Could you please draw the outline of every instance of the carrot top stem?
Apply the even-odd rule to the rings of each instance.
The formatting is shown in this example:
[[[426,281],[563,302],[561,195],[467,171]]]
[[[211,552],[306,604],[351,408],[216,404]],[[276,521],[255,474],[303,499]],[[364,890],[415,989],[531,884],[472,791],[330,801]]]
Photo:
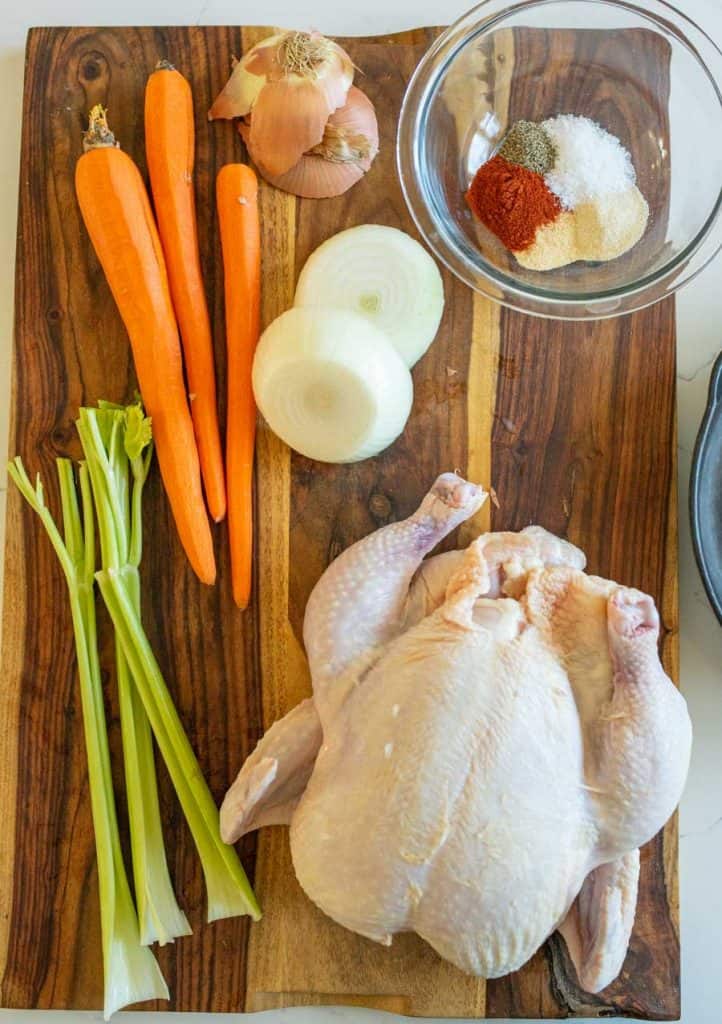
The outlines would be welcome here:
[[[119,148],[119,144],[107,123],[107,109],[98,103],[90,110],[88,128],[83,134],[83,152],[98,148]]]
[[[175,65],[166,59],[162,59],[157,62],[154,70],[167,70],[171,71],[176,70]]]

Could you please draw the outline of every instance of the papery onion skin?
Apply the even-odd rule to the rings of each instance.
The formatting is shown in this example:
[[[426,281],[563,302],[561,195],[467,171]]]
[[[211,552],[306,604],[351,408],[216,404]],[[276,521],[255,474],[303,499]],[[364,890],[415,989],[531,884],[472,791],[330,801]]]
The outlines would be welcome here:
[[[239,123],[239,131],[260,174],[275,187],[304,198],[331,198],[342,194],[360,180],[369,168],[378,151],[379,142],[377,121],[373,105],[361,90],[352,85],[345,105],[330,116],[317,152],[305,153],[293,167],[283,174],[274,174],[260,160],[249,126],[243,122]]]
[[[240,60],[233,59],[231,75],[223,88],[214,101],[208,113],[208,120],[229,119],[246,116],[252,109],[261,90],[264,86],[274,61],[274,52],[285,34],[279,33],[263,41],[264,50],[254,48]]]
[[[378,124],[373,104],[359,88],[352,86],[349,90],[346,103],[329,117],[321,142],[311,152],[333,162],[344,163],[351,162],[359,164],[364,171],[368,170],[378,152],[379,146]]]
[[[245,117],[252,111],[262,90],[267,83],[286,81],[292,88],[303,82],[314,81],[319,92],[325,99],[328,115],[344,103],[354,75],[354,66],[348,55],[338,44],[314,33],[281,32],[268,37],[248,51],[234,66],[231,76],[211,107],[208,115],[209,119]],[[283,48],[286,40],[308,39],[311,44],[322,41],[328,56],[323,69],[312,78],[298,73],[283,64]]]
[[[260,92],[252,111],[249,133],[250,146],[258,156],[259,163],[273,176],[282,175],[296,165],[305,152],[322,142],[325,127],[331,113],[326,96],[309,80],[296,85],[286,81],[268,82]]]
[[[327,54],[328,73],[323,74],[317,68],[313,80],[326,96],[329,112],[333,112],[344,104],[354,79],[355,66],[344,49],[338,44],[317,32],[307,33],[292,32],[285,34],[289,52],[293,44],[303,43],[307,38],[311,45],[320,44]],[[287,55],[286,60],[287,65],[289,60]]]
[[[347,163],[334,163],[318,156],[311,155],[302,157],[298,163],[283,175],[273,176],[254,160],[261,176],[275,187],[290,194],[303,198],[315,199],[334,198],[346,192],[362,178],[365,172],[359,164]]]

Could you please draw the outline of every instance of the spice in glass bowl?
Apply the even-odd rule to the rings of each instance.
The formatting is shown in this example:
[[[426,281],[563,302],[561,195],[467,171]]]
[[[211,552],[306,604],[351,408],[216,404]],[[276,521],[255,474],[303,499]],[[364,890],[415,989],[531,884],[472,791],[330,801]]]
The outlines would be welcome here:
[[[624,193],[636,184],[636,175],[630,155],[618,139],[589,118],[566,114],[544,121],[541,127],[552,138],[556,153],[556,161],[544,173],[547,184],[558,197],[565,209],[574,209],[583,203],[592,202],[606,195]]]
[[[534,243],[538,228],[554,220],[562,209],[558,199],[549,189],[541,175],[514,163],[497,154],[479,168],[467,193],[467,202],[478,219],[511,251],[523,251]]]
[[[498,155],[515,164],[541,175],[546,174],[554,166],[557,156],[556,147],[551,135],[545,130],[544,126],[527,120],[519,120],[512,127],[505,137],[498,151]]]
[[[539,123],[518,120],[505,136],[497,154],[479,168],[467,193],[467,202],[478,219],[513,253],[521,266],[538,271],[557,269],[579,260],[601,262],[615,259],[633,247],[641,238],[648,223],[649,207],[636,185],[636,175],[630,155],[618,139],[589,118],[566,113]]]

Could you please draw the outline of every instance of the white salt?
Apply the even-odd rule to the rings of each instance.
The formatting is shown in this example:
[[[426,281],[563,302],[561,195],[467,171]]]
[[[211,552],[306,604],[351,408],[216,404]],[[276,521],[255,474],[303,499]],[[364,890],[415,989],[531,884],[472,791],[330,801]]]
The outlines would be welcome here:
[[[607,195],[626,192],[636,183],[636,176],[630,155],[617,138],[590,119],[578,115],[564,114],[543,122],[543,127],[551,137],[557,149],[557,156],[554,166],[545,176],[546,185],[558,196],[564,209],[573,209],[583,203],[590,202]]]

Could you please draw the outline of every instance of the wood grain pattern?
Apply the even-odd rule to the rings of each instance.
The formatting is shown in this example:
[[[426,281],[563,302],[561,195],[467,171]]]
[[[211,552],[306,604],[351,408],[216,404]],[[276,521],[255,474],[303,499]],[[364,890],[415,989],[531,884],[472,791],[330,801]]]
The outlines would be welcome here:
[[[467,414],[467,478],[491,483],[493,477],[491,440],[496,406],[497,379],[500,361],[502,307],[475,292],[472,298],[472,325],[469,349],[466,398]],[[514,32],[508,29],[497,32],[489,45],[472,49],[461,68],[458,82],[449,81],[445,89],[446,104],[457,128],[457,146],[461,150],[471,124],[476,123],[480,116],[493,111],[498,119],[509,119],[510,85],[495,81],[497,65],[512,66],[514,59]],[[481,533],[491,529],[491,517],[496,498],[494,492],[491,500],[486,502],[472,519],[462,525],[459,531],[458,545],[463,547]],[[470,75],[478,82],[481,99],[469,86]]]
[[[266,914],[251,938],[246,1010],[329,1001],[357,1003],[417,1015],[482,1015],[484,984],[441,962],[421,940],[410,935],[401,938],[380,958],[377,945],[331,923],[305,897],[294,877],[285,830],[266,830],[259,840],[257,887]],[[280,546],[288,545],[287,603],[272,620],[282,634],[276,637],[274,652],[300,643],[303,614],[309,590],[330,560],[354,539],[410,510],[417,494],[425,488],[427,471],[417,454],[420,446],[432,432],[436,435],[433,464],[465,465],[465,403],[447,400],[460,392],[456,381],[446,373],[446,364],[466,366],[465,344],[470,332],[471,297],[466,289],[446,278],[449,315],[445,334],[456,336],[457,343],[435,350],[435,361],[424,360],[415,379],[417,415],[410,430],[389,456],[355,466],[321,466],[294,454],[290,460],[290,522]],[[380,154],[375,164],[376,186],[371,179],[342,197],[322,204],[298,203],[295,246],[296,268],[300,269],[310,252],[333,231],[367,220],[410,228],[394,167],[395,122],[406,82],[431,35],[420,33],[401,42],[348,41],[352,59],[364,72],[363,85],[377,108],[380,126]],[[296,704],[309,684],[304,664],[296,668],[301,677],[293,682],[291,665],[281,656],[283,663],[264,676],[264,707],[271,705],[267,725]],[[407,497],[398,487],[399,456],[415,474],[409,505],[396,506]],[[448,425],[438,423],[439,415],[454,417]]]
[[[589,571],[634,586],[655,596],[662,618],[662,652],[667,670],[678,679],[676,455],[674,304],[664,303],[637,316],[585,325],[557,324],[553,332],[542,322],[505,309],[501,315],[501,352],[492,445],[493,483],[501,497],[501,507],[492,511],[493,528],[519,529],[533,520],[574,541],[587,553]],[[555,1005],[581,1015],[628,1014],[662,1019],[679,1017],[679,943],[675,821],[643,851],[637,919],[623,975],[599,997],[587,997],[576,985],[562,941],[553,937],[546,956],[538,956],[518,974],[487,984],[488,1015],[548,1016]],[[666,112],[669,94],[667,45],[646,30],[620,33],[514,32],[514,57],[528,69],[541,62],[547,70],[542,83],[531,77],[529,90],[513,89],[508,118],[542,119],[558,110],[571,110],[600,120],[625,143],[639,169],[648,166],[644,135],[638,128],[649,121],[649,105]],[[651,208],[650,233],[662,242],[666,221],[667,189],[642,177],[640,182]],[[609,88],[610,68],[622,73],[631,58],[647,88],[638,94]]]
[[[261,423],[258,436],[256,569],[252,607],[243,615],[232,606],[225,526],[218,530],[219,585],[201,588],[184,561],[156,472],[148,489],[144,611],[148,630],[214,794],[219,798],[262,731],[309,691],[300,629],[308,592],[331,558],[368,531],[409,514],[438,472],[455,466],[495,488],[500,500],[467,529],[463,539],[488,526],[516,529],[534,520],[584,546],[593,570],[652,592],[663,614],[665,663],[676,674],[677,638],[674,376],[674,314],[672,302],[622,320],[581,326],[530,320],[491,305],[444,273],[447,307],[438,340],[415,370],[415,403],[408,429],[389,453],[353,467],[320,466],[290,452]],[[81,402],[130,398],[135,385],[126,337],[81,224],[71,184],[85,112],[93,102],[104,102],[121,143],[144,170],[142,96],[145,79],[160,57],[169,57],[192,81],[196,112],[199,231],[215,337],[222,419],[225,411],[221,263],[212,196],[218,167],[243,153],[229,124],[205,125],[205,111],[226,77],[230,56],[253,44],[266,30],[206,27],[163,29],[35,29],[29,35],[23,125],[11,451],[44,474],[51,506],[58,508],[53,461],[58,454],[79,454],[72,421]],[[173,997],[169,1009],[224,1011],[344,1003],[414,1015],[522,1017],[625,1014],[655,1018],[676,1016],[679,1000],[675,823],[645,850],[639,912],[630,954],[621,979],[598,998],[579,992],[562,943],[553,939],[520,973],[486,985],[447,966],[414,936],[400,937],[389,951],[338,928],[313,908],[294,880],[285,830],[270,829],[241,843],[241,854],[265,908],[264,920],[252,928],[243,920],[204,925],[202,879],[189,835],[161,767],[161,797],[171,869],[195,933],[159,954]],[[5,826],[0,837],[0,1001],[3,1006],[83,1009],[101,1006],[100,944],[94,854],[73,650],[60,570],[34,518],[10,489],[8,504],[2,688],[0,695],[0,800]],[[320,203],[299,201],[262,187],[264,323],[290,304],[297,270],[315,246],[338,229],[370,220],[413,231],[394,168],[395,125],[405,83],[437,30],[420,30],[399,36],[344,41],[380,114],[381,152],[371,173],[345,197]],[[480,68],[480,89],[492,84],[496,66],[542,54],[557,75],[571,56],[570,37],[526,31],[499,40]],[[590,71],[574,100],[610,123],[634,149],[639,109],[613,110],[590,60]],[[586,55],[610,46],[619,61],[641,53],[651,69],[663,67],[667,57],[633,34],[602,39],[589,32]],[[123,794],[118,713],[109,677],[107,699],[117,792]],[[666,105],[666,78],[650,70],[650,95]],[[112,665],[108,622],[101,616],[103,664]],[[537,102],[557,103],[552,74]],[[511,117],[524,98],[515,93],[500,99]]]

